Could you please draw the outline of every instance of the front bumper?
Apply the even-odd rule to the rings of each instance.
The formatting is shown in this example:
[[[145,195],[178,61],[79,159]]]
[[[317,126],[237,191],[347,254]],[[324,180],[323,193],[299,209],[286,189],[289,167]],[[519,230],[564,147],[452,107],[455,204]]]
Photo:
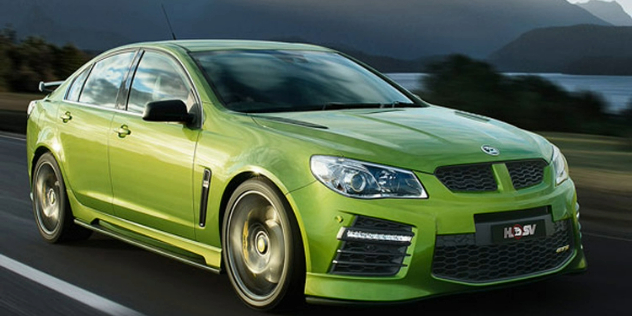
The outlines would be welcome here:
[[[371,302],[392,302],[414,300],[433,296],[509,285],[538,279],[547,276],[585,270],[587,266],[581,242],[580,228],[577,216],[577,199],[573,182],[569,179],[557,187],[552,185],[551,172],[546,172],[544,181],[538,185],[517,191],[501,189],[497,192],[475,193],[454,193],[446,189],[433,175],[417,173],[430,195],[430,199],[387,199],[369,200],[353,199],[339,195],[317,182],[288,194],[287,198],[297,214],[304,240],[307,271],[305,293],[313,301],[333,300]],[[438,236],[477,234],[475,214],[488,214],[533,209],[547,207],[551,223],[568,222],[572,244],[568,257],[560,264],[550,269],[513,277],[477,282],[441,277],[433,274],[433,264]],[[380,219],[410,226],[414,236],[406,250],[401,269],[391,276],[371,276],[336,274],[331,272],[342,242],[339,238],[341,227],[350,227],[358,216]]]

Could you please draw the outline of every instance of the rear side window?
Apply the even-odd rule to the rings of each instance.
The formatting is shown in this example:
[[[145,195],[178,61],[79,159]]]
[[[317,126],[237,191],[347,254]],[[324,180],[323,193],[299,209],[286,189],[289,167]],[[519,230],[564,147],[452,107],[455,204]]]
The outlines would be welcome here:
[[[66,100],[71,101],[75,101],[75,102],[79,100],[79,96],[83,87],[84,84],[87,77],[90,72],[91,67],[89,67],[86,69],[74,79],[72,85],[69,90]]]
[[[135,52],[127,52],[108,57],[96,63],[85,84],[79,98],[79,102],[110,108],[115,108],[117,96],[120,87],[125,75],[129,69]]]
[[[149,51],[144,54],[136,71],[131,88],[129,96],[128,111],[138,113],[142,113],[147,103],[155,101],[170,100],[182,100],[187,106],[189,110],[195,104],[193,91],[183,70],[173,58],[159,53]]]

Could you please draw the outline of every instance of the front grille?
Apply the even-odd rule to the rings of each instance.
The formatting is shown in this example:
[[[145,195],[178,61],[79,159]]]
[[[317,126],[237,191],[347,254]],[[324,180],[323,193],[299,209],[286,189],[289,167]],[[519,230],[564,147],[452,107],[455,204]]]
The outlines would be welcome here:
[[[497,191],[498,187],[494,174],[492,163],[483,163],[481,164],[476,164],[438,167],[435,171],[435,176],[450,190],[454,192],[465,192],[469,193],[480,192],[490,192]],[[533,186],[541,183],[544,178],[544,169],[547,165],[544,160],[539,159],[537,160],[526,160],[506,162],[506,166],[512,181],[513,187],[517,190]]]
[[[461,192],[478,192],[497,191],[497,185],[492,171],[491,164],[475,164],[473,165],[449,166],[437,168],[435,172],[436,177],[449,189],[452,191]]]
[[[437,236],[432,271],[433,275],[437,277],[471,283],[479,283],[496,281],[520,277],[553,270],[563,265],[570,257],[574,250],[571,224],[570,220],[554,222],[554,234],[545,238],[517,240],[513,242],[487,245],[476,245],[476,239],[475,234]],[[559,250],[568,245],[568,250]]]
[[[544,173],[544,169],[546,165],[546,162],[542,160],[525,160],[527,161],[508,162],[506,165],[512,180],[513,185],[516,190],[528,187],[539,184],[543,181]]]
[[[377,241],[355,240],[343,240],[334,260],[330,269],[330,273],[335,274],[361,276],[391,276],[397,274],[404,265],[403,262],[406,255],[407,249],[410,243]],[[365,230],[371,232],[378,232],[388,234],[396,234],[398,233],[412,235],[412,227],[398,223],[366,217],[357,216],[351,228],[358,230]]]

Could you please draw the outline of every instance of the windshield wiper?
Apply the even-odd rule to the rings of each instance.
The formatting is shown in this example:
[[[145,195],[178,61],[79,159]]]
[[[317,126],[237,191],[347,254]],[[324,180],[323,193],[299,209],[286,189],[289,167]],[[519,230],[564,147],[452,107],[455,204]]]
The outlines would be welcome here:
[[[394,108],[413,107],[417,106],[413,103],[404,103],[399,101],[395,101],[391,103],[339,103],[337,102],[327,103],[322,106],[322,111],[329,110],[351,109],[372,108]]]
[[[389,104],[383,104],[379,107],[382,108],[401,108],[412,107],[416,107],[417,105],[413,103],[406,103],[398,101],[395,101]]]
[[[330,102],[332,103],[327,103],[322,106],[322,111],[329,110],[351,109],[360,108],[378,108],[382,105],[381,104],[365,103],[346,103]]]

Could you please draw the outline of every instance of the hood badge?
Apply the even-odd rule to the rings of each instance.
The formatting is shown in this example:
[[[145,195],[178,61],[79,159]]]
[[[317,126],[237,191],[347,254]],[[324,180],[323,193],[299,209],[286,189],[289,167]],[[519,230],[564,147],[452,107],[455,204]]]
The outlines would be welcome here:
[[[497,156],[500,154],[500,151],[497,149],[491,146],[487,145],[483,145],[482,147],[481,145],[481,150],[488,155]]]

